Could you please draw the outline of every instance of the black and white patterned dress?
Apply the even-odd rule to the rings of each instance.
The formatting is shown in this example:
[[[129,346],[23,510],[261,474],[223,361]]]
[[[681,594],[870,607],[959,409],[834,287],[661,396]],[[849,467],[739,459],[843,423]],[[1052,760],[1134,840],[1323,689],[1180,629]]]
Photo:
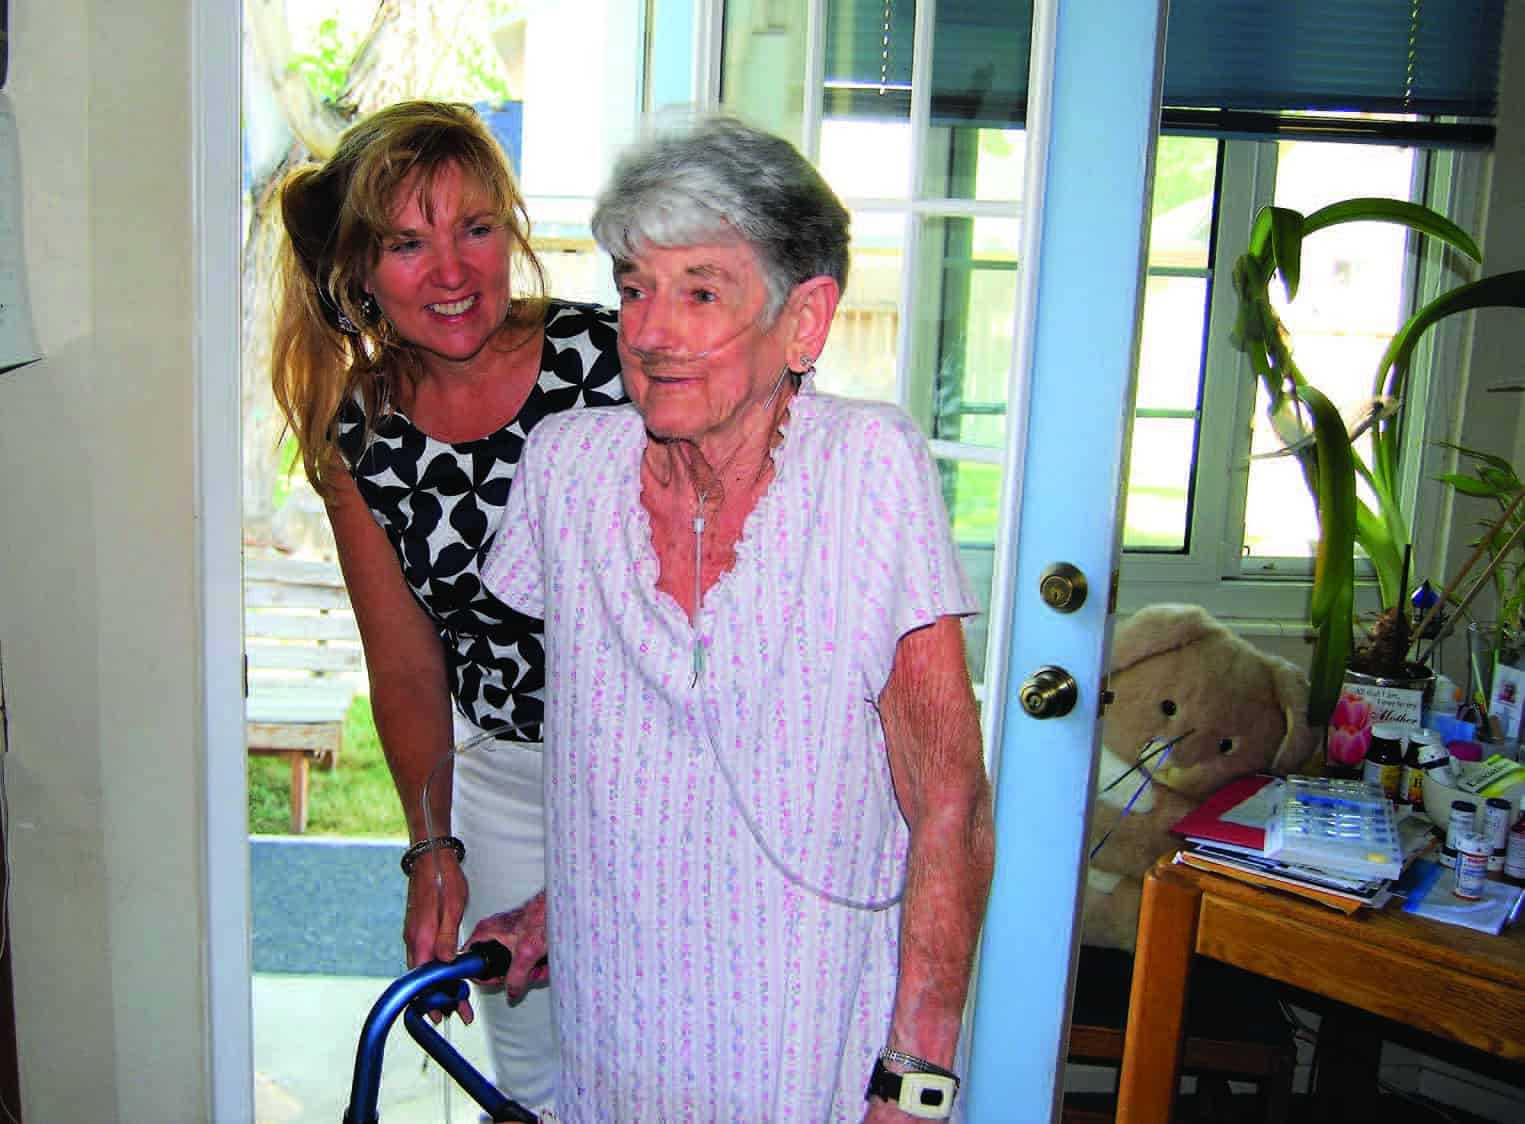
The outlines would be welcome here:
[[[406,582],[435,625],[444,646],[451,693],[462,715],[483,730],[500,730],[508,740],[538,742],[543,713],[544,657],[541,621],[513,611],[483,588],[478,571],[496,534],[527,434],[546,416],[565,410],[618,404],[625,401],[616,346],[616,313],[598,306],[552,300],[547,310],[539,379],[514,419],[490,435],[476,440],[450,444],[427,436],[399,411],[381,418],[365,447],[363,417],[358,401],[347,401],[340,410],[338,443],[359,491],[399,557]]]

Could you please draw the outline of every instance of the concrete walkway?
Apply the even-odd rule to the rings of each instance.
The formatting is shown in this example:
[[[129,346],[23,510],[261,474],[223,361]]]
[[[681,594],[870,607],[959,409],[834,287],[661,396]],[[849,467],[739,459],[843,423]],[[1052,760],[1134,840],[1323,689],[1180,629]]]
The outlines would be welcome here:
[[[317,838],[258,836],[251,839],[255,1101],[257,1124],[340,1124],[348,1100],[360,1030],[372,1005],[405,968],[400,935],[406,884],[396,866],[404,844]],[[399,1020],[388,1037],[379,1106],[381,1124],[477,1124],[480,1110],[412,1040]],[[491,1078],[484,1036],[452,1019],[449,1039],[476,1068]]]
[[[359,1031],[369,1010],[393,979],[387,978],[307,976],[259,973],[253,979],[256,1124],[339,1124],[348,1103]],[[399,1021],[388,1038],[379,1103],[381,1124],[477,1124],[479,1109],[414,1042]],[[491,1077],[485,1041],[478,1027],[463,1027],[453,1019],[448,1038],[477,1069]]]

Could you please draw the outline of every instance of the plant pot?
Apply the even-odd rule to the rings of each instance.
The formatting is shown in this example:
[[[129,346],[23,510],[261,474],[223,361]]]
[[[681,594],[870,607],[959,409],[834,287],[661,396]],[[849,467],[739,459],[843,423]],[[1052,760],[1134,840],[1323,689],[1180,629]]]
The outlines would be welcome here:
[[[1332,775],[1359,775],[1371,739],[1371,727],[1379,721],[1418,726],[1433,700],[1436,678],[1433,671],[1420,665],[1409,664],[1409,674],[1401,677],[1377,676],[1346,669],[1341,694],[1324,734],[1325,771]]]

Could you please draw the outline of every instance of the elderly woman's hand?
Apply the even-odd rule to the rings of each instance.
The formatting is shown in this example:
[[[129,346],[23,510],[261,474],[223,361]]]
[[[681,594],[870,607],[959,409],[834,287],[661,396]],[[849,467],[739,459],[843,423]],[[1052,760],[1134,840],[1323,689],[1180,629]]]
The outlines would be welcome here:
[[[545,891],[541,892],[518,908],[488,916],[478,922],[467,941],[467,945],[484,940],[496,940],[507,948],[511,957],[510,969],[502,981],[509,1003],[517,1003],[531,987],[545,983],[549,976],[547,949]]]

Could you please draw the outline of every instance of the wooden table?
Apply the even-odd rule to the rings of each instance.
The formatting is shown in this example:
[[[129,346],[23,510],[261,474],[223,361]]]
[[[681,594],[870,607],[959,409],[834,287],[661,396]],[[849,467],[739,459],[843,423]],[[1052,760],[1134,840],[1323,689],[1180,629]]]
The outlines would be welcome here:
[[[1176,1089],[1184,1010],[1192,953],[1198,953],[1509,1060],[1525,1060],[1525,921],[1496,937],[1402,913],[1396,905],[1351,916],[1280,893],[1172,863],[1167,855],[1145,877],[1116,1114],[1117,1124],[1159,1124],[1169,1120]]]

